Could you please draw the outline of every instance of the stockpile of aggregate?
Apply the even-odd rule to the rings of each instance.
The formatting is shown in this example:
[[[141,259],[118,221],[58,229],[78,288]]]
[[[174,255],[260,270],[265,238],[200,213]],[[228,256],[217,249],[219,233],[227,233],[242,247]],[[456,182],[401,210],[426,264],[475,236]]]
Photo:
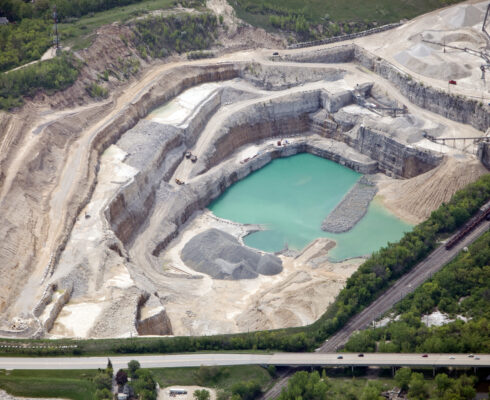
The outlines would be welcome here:
[[[207,274],[216,279],[227,279],[231,280],[248,279],[256,278],[259,274],[266,275],[275,275],[282,271],[282,260],[276,256],[268,254],[262,254],[250,248],[242,246],[238,240],[233,236],[217,229],[209,229],[192,238],[184,247],[181,253],[181,257],[185,264],[197,271]]]
[[[348,192],[337,206],[326,218],[322,224],[322,230],[333,233],[339,233],[346,232],[353,228],[365,215],[371,201],[377,193],[377,187],[363,176],[360,181],[356,183],[352,189]]]

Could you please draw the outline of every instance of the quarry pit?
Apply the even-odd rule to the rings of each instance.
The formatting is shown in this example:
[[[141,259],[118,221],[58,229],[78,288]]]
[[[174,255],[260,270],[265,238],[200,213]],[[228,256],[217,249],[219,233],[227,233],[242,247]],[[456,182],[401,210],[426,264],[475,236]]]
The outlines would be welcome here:
[[[428,26],[429,13],[396,28],[405,45],[395,54],[386,39],[392,30],[340,44],[289,50],[260,50],[228,54],[212,60],[168,64],[149,74],[117,101],[117,106],[92,125],[88,116],[72,157],[65,163],[64,172],[88,161],[79,182],[91,182],[77,207],[70,205],[73,225],[64,234],[63,246],[56,246],[51,226],[41,230],[47,241],[21,284],[5,289],[0,336],[12,337],[85,338],[128,337],[132,335],[206,335],[308,325],[320,317],[368,253],[333,261],[329,254],[337,243],[330,237],[319,237],[299,249],[289,246],[274,254],[244,245],[244,237],[268,227],[218,218],[207,207],[231,186],[278,159],[306,153],[333,161],[364,176],[317,225],[325,230],[339,233],[349,231],[362,221],[374,201],[388,213],[410,226],[420,222],[457,190],[488,171],[483,162],[484,145],[473,140],[442,143],[432,138],[486,137],[490,123],[489,105],[468,95],[480,90],[482,100],[490,94],[475,73],[477,62],[467,54],[447,54],[423,40],[442,40]],[[485,39],[475,28],[483,17],[481,4],[445,9],[438,24],[449,22],[445,43],[467,41],[474,45],[485,45]],[[65,194],[76,190],[74,174],[60,175],[50,198],[49,217],[55,220],[62,207]],[[59,120],[38,120],[31,130],[38,137],[46,136]],[[459,79],[458,97],[439,88],[453,75]],[[446,57],[454,60],[446,74],[434,73]],[[10,192],[4,184],[1,193],[5,200]]]

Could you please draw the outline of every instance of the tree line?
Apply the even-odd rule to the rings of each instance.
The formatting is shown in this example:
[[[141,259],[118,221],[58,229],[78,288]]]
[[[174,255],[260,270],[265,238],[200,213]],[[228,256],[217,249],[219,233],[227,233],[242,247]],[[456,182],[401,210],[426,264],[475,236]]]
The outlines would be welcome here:
[[[12,24],[0,26],[0,72],[8,70],[28,62],[39,59],[42,55],[52,44],[51,35],[51,25],[46,21],[42,19],[26,19],[16,24]]]
[[[44,89],[49,93],[66,88],[72,85],[78,77],[80,67],[71,54],[67,53],[63,53],[63,55],[46,61],[27,66],[21,69],[5,73],[0,74],[0,109],[10,109],[22,105],[24,96],[34,96],[39,90]]]
[[[433,380],[427,380],[421,372],[414,372],[409,368],[400,368],[395,375],[393,385],[401,389],[404,398],[412,400],[423,400],[427,399],[442,400],[472,400],[476,394],[475,385],[477,381],[476,377],[463,374],[456,378],[449,377],[446,373],[438,373]],[[322,375],[317,371],[310,372],[302,371],[296,372],[288,382],[287,388],[283,391],[277,400],[295,400],[299,399],[306,400],[346,399],[375,400],[386,399],[381,394],[387,387],[377,380],[369,380],[357,393],[352,389],[342,393],[335,392],[333,382],[328,378],[323,370]]]
[[[457,353],[490,352],[490,284],[490,232],[487,232],[472,245],[467,252],[460,253],[458,257],[433,276],[431,281],[427,282],[395,306],[392,313],[398,315],[400,319],[377,329],[363,331],[352,337],[346,345],[346,350],[351,351],[407,352]],[[446,314],[454,321],[443,325],[428,327],[426,316],[437,310]]]
[[[58,17],[60,21],[70,17],[80,17],[89,13],[102,11],[135,3],[141,2],[143,0],[49,0],[37,0],[34,2],[27,2],[23,0],[3,0],[0,3],[0,15],[6,17],[12,22],[20,21],[27,18],[30,19],[34,18],[51,19],[54,7],[56,6]]]

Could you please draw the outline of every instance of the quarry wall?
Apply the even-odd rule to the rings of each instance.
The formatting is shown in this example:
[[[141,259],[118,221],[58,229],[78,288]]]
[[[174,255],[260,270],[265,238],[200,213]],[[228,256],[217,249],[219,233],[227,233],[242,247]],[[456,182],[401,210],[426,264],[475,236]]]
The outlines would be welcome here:
[[[148,216],[156,200],[167,203],[168,217],[161,221],[161,235],[154,243],[153,255],[157,256],[177,234],[179,227],[196,211],[204,208],[215,198],[225,191],[228,186],[260,168],[275,158],[306,152],[330,159],[362,173],[381,171],[393,176],[409,178],[427,171],[440,163],[443,158],[428,151],[419,150],[391,139],[387,133],[364,127],[345,132],[335,132],[335,139],[342,141],[343,149],[325,147],[307,140],[301,145],[297,144],[265,153],[237,168],[230,170],[219,165],[240,147],[246,144],[259,142],[272,137],[281,137],[311,132],[311,114],[326,106],[335,110],[349,103],[351,96],[347,91],[333,95],[319,89],[296,93],[252,104],[230,115],[216,134],[216,139],[195,165],[192,176],[198,177],[178,190],[178,200],[171,186],[164,182],[172,175],[150,163],[144,166],[132,183],[121,189],[106,211],[106,216],[111,228],[125,245],[129,245]],[[175,152],[171,172],[181,159],[184,146],[178,140],[168,142],[163,152],[158,148],[164,144],[150,144],[151,151],[169,157]],[[203,112],[195,114],[197,119],[205,118],[215,109],[214,100],[211,107],[203,107]],[[369,157],[369,162],[358,163],[356,156],[350,157],[349,152],[356,151]],[[190,125],[202,130],[203,124],[199,121]],[[196,135],[187,131],[186,136]],[[223,169],[221,173],[215,171]]]
[[[179,226],[186,222],[194,212],[204,208],[213,200],[218,197],[231,185],[266,165],[274,159],[280,157],[285,157],[305,152],[330,159],[362,173],[368,174],[377,172],[377,163],[368,157],[357,154],[351,158],[349,151],[349,145],[330,139],[322,139],[308,136],[305,140],[298,140],[284,147],[270,147],[260,153],[248,162],[238,165],[231,160],[226,161],[217,168],[213,168],[194,181],[188,183],[177,193],[173,192],[167,187],[167,197],[164,201],[169,202],[172,211],[162,223],[162,227],[158,240],[155,244],[152,254],[157,257],[165,247],[177,236]]]
[[[211,168],[230,155],[238,148],[245,144],[276,136],[296,134],[309,131],[309,118],[308,114],[319,109],[320,105],[320,90],[315,90],[288,95],[272,100],[251,105],[230,116],[217,134],[214,145],[197,167],[201,166],[201,171]]]
[[[480,142],[478,148],[478,156],[481,161],[486,168],[490,170],[490,143],[488,142]]]
[[[333,63],[356,62],[391,82],[409,101],[418,106],[457,122],[468,124],[481,131],[485,131],[490,125],[490,107],[477,100],[471,99],[458,95],[449,94],[434,88],[425,86],[421,83],[414,80],[411,76],[387,61],[354,44],[348,44],[325,49],[306,51],[302,54],[288,55],[284,57],[287,61],[317,63]]]
[[[411,178],[428,171],[439,165],[444,157],[430,151],[417,148],[409,147],[391,138],[386,133],[362,125],[352,132],[345,133],[343,136],[346,142],[361,153],[367,155],[378,162],[378,166],[379,170],[388,175],[392,175],[401,178]]]

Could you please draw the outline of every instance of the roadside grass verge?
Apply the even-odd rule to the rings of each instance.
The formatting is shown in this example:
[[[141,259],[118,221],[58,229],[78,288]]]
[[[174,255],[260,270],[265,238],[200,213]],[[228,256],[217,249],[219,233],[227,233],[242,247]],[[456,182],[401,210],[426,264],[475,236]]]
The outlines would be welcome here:
[[[255,365],[244,365],[242,366],[210,367],[169,368],[154,368],[150,370],[161,388],[176,385],[189,386],[194,385],[198,385],[206,387],[213,387],[227,391],[231,390],[232,386],[245,380],[252,380],[258,382],[262,388],[267,387],[273,379],[265,368]]]
[[[0,370],[0,388],[4,389],[10,394],[17,396],[29,397],[62,398],[67,398],[75,400],[93,400],[96,388],[91,379],[96,375],[97,371],[93,370],[16,370],[10,371]]]

